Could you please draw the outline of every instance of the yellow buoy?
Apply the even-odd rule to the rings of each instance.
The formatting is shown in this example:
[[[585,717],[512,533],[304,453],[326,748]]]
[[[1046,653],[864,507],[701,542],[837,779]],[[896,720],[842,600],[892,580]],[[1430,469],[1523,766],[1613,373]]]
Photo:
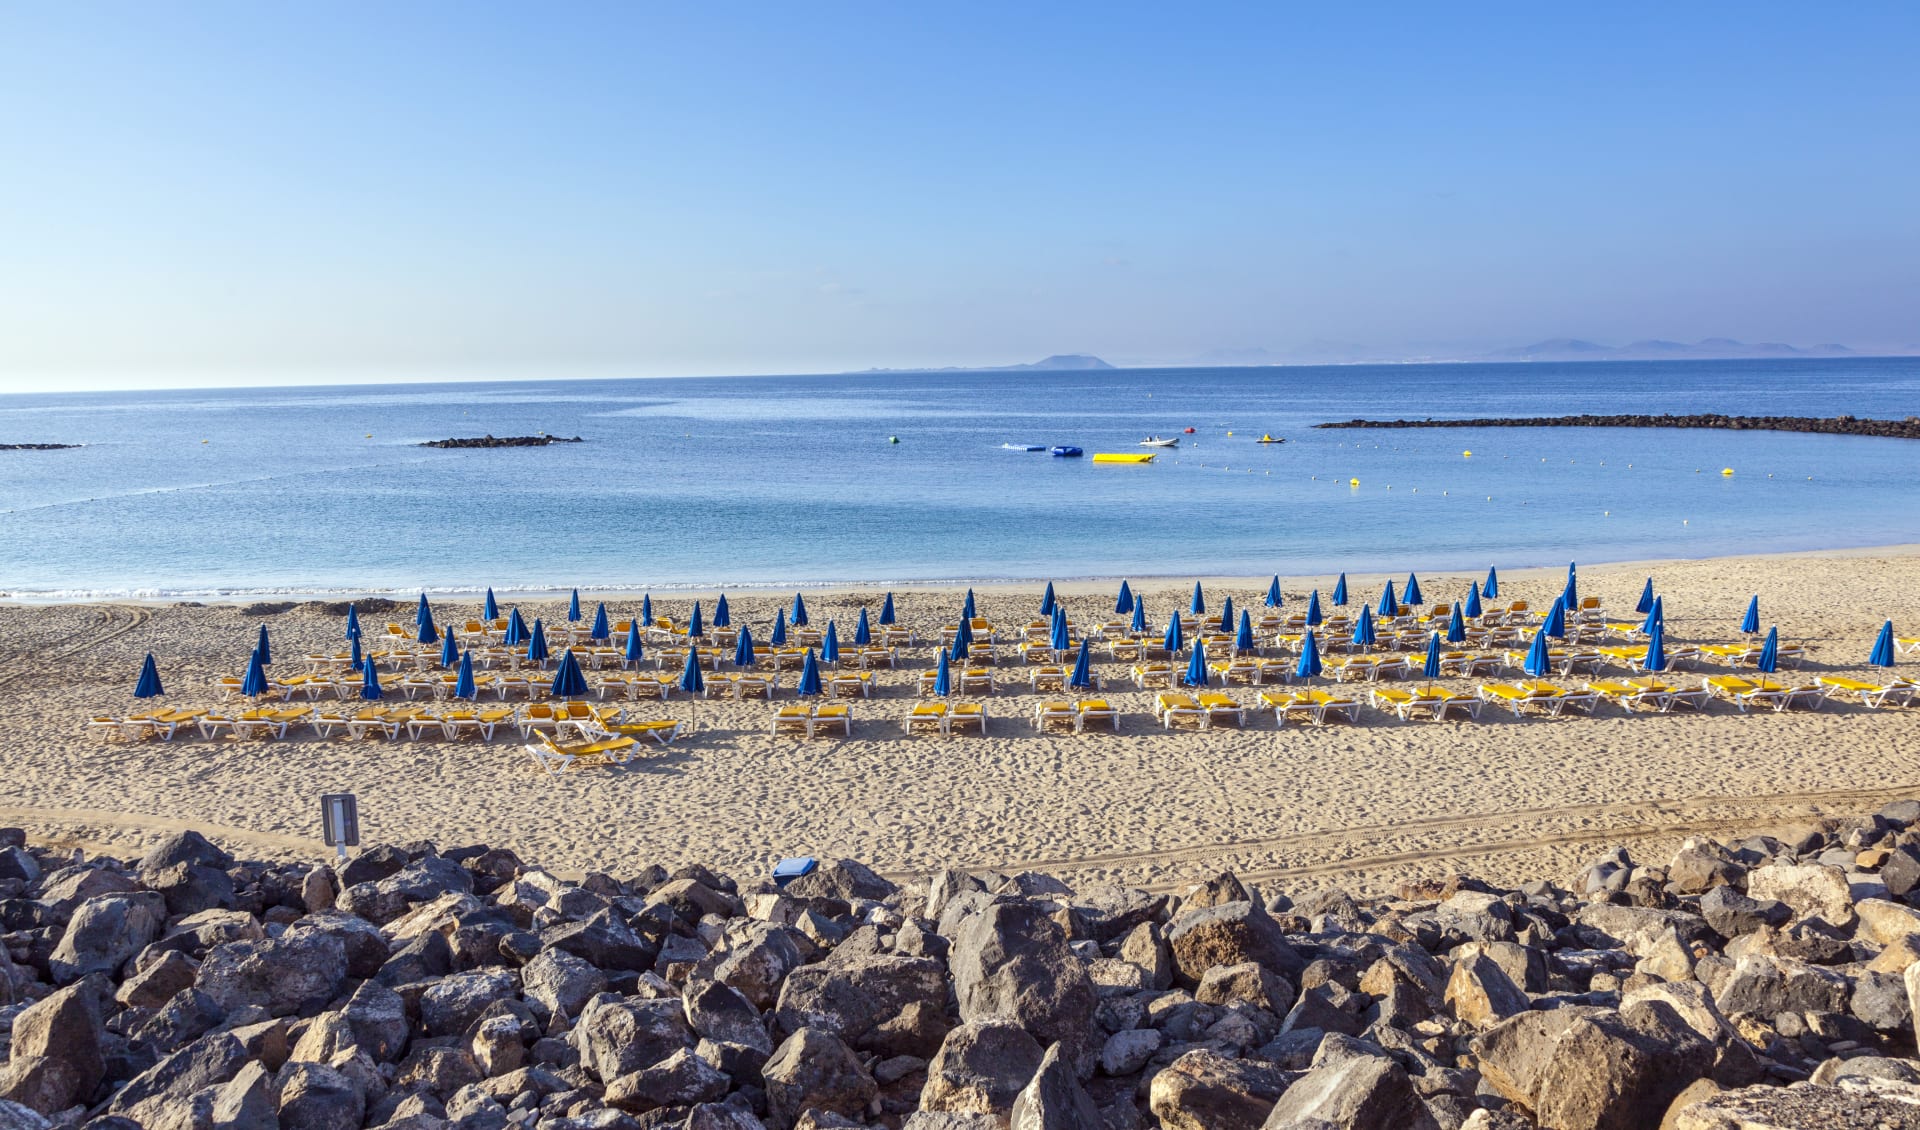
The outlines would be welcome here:
[[[372,438],[374,434],[370,433],[366,433],[365,439],[366,438]]]
[[[1730,467],[1722,468],[1721,475],[1724,476],[1733,476],[1734,470]]]
[[[1358,488],[1359,482],[1357,478],[1351,478],[1349,482],[1350,487]]]
[[[1463,457],[1471,457],[1473,453],[1469,450],[1465,450],[1463,453]]]

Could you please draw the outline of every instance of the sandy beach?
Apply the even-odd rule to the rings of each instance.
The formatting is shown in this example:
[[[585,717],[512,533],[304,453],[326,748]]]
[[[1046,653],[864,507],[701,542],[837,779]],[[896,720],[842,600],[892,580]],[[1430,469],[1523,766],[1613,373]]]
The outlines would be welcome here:
[[[900,589],[899,614],[923,639],[855,710],[851,740],[771,739],[766,703],[676,699],[630,705],[630,716],[698,719],[693,737],[620,767],[545,777],[504,733],[491,743],[320,739],[304,731],[286,741],[106,742],[81,727],[88,712],[132,710],[131,686],[143,653],[155,654],[174,706],[214,704],[209,679],[238,673],[260,623],[270,625],[280,673],[298,671],[301,652],[338,647],[342,621],[310,604],[268,617],[242,615],[241,604],[0,606],[0,724],[9,752],[0,816],[42,840],[127,855],[183,824],[265,857],[318,854],[317,795],[355,791],[369,840],[508,843],[552,865],[620,873],[696,859],[755,874],[784,854],[860,858],[902,876],[947,866],[1046,870],[1070,878],[1166,887],[1228,869],[1286,890],[1385,888],[1416,875],[1470,871],[1496,881],[1572,873],[1612,842],[1659,859],[1689,833],[1726,835],[1806,825],[1920,793],[1920,708],[1870,710],[1833,698],[1820,712],[1744,715],[1721,703],[1701,715],[1628,715],[1604,706],[1598,716],[1518,721],[1488,709],[1479,722],[1406,722],[1367,708],[1356,726],[1276,726],[1268,713],[1236,729],[1164,733],[1150,713],[1154,692],[1130,689],[1121,663],[1096,663],[1124,717],[1121,733],[1036,736],[1023,669],[1002,659],[988,737],[941,740],[900,736],[915,677],[933,661],[927,640],[958,613],[958,591]],[[1648,572],[1667,602],[1669,642],[1729,642],[1751,593],[1786,641],[1812,650],[1805,672],[1861,674],[1874,632],[1920,589],[1920,546],[1858,552],[1583,567],[1582,592],[1627,615]],[[1041,584],[978,587],[979,613],[1003,625],[1030,620]],[[808,591],[810,612],[850,630],[862,604],[878,611],[878,591]],[[1113,582],[1057,585],[1077,623],[1111,618]],[[1502,574],[1502,597],[1548,604],[1565,580],[1560,569]],[[1258,608],[1265,578],[1207,580],[1208,602]],[[731,594],[734,619],[762,628],[791,595]],[[1157,625],[1190,594],[1185,580],[1137,584]],[[1457,598],[1469,576],[1421,575],[1428,600]],[[1329,592],[1332,578],[1284,578],[1289,604],[1311,586]],[[1354,600],[1376,600],[1384,576],[1352,576]],[[441,624],[477,613],[477,602],[437,602]],[[562,603],[522,603],[527,617],[564,618]],[[656,601],[656,613],[684,615],[684,600]],[[367,616],[369,633],[411,614]],[[1251,706],[1258,688],[1231,688]]]

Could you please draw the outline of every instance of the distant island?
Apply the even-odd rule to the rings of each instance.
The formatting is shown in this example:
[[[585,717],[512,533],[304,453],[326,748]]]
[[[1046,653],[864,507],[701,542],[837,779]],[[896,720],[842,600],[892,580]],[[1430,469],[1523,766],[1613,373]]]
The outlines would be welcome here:
[[[1759,430],[1912,439],[1920,439],[1920,417],[1908,417],[1903,420],[1861,419],[1848,415],[1826,418],[1775,416],[1731,416],[1719,414],[1663,415],[1578,415],[1554,417],[1397,420],[1355,420],[1314,424],[1318,429],[1377,428],[1564,427],[1669,428]]]
[[[497,437],[489,435],[482,437],[456,438],[424,442],[418,445],[424,447],[450,449],[544,446],[554,443],[580,443],[585,441],[580,437],[537,436]]]
[[[1855,351],[1844,345],[1829,343],[1803,347],[1779,343],[1747,343],[1728,338],[1709,338],[1690,343],[1653,339],[1637,341],[1616,347],[1573,338],[1558,338],[1491,352],[1485,355],[1488,360],[1610,360],[1816,358],[1856,356]]]
[[[969,372],[1056,371],[1076,371],[1111,370],[1117,367],[1095,356],[1083,354],[1055,354],[1033,362],[994,366],[959,366],[900,368],[872,368],[861,371],[867,373]]]

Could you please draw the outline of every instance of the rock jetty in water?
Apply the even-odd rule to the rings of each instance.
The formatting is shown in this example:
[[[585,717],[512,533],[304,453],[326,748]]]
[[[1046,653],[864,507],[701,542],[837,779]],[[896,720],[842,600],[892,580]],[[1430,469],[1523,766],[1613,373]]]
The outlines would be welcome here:
[[[0,450],[32,450],[36,451],[73,449],[83,446],[79,444],[53,443],[0,443]]]
[[[1558,427],[1677,428],[1778,431],[1910,439],[1920,439],[1920,417],[1907,417],[1901,420],[1862,419],[1847,415],[1828,418],[1777,416],[1732,416],[1720,414],[1663,415],[1578,415],[1553,417],[1392,420],[1356,420],[1315,424],[1319,429],[1371,428]]]
[[[491,448],[544,446],[554,443],[584,443],[583,437],[533,436],[499,437],[488,435],[483,437],[453,438],[422,443],[418,446],[437,448]]]
[[[1920,1125],[1920,1071],[1913,1026],[1920,960],[1920,802],[1905,802],[1792,839],[1689,840],[1659,865],[1611,849],[1567,889],[1542,880],[1507,890],[1465,877],[1404,883],[1392,898],[1256,886],[1227,873],[1170,894],[1063,882],[1042,874],[945,872],[900,885],[853,861],[833,861],[782,888],[689,865],[562,879],[494,846],[376,845],[344,864],[241,862],[195,832],[175,833],[132,862],[27,844],[21,829],[0,829],[1,1127],[463,1130],[880,1130],[1163,1128],[1167,1130],[1590,1130]]]

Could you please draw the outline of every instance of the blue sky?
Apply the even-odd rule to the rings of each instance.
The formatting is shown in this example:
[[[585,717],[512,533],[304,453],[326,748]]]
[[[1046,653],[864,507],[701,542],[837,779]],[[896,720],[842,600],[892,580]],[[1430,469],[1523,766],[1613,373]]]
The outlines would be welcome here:
[[[1920,344],[1920,70],[1911,63],[1920,13],[1914,5],[879,5],[0,3],[0,389],[416,378],[701,374],[1008,362],[1079,350],[1130,363],[1181,362],[1217,350],[1348,342],[1411,354],[1457,355],[1549,337],[1836,341],[1869,348]]]

